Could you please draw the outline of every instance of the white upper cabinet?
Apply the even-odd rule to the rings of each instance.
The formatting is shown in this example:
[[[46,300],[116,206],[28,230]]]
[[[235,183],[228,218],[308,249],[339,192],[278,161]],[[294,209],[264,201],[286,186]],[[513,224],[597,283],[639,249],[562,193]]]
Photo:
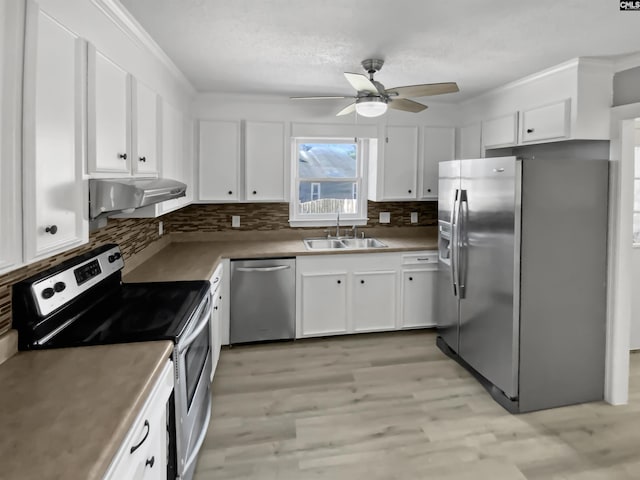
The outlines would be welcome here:
[[[199,191],[198,200],[203,201],[227,202],[240,200],[240,166],[241,162],[240,153],[240,122],[232,121],[199,121],[199,176],[198,181]]]
[[[0,2],[0,29],[3,33],[0,37],[0,63],[4,68],[0,69],[0,159],[0,230],[0,273],[16,268],[22,263],[22,229],[20,143],[21,136],[22,86],[22,58],[20,45],[22,41],[22,25],[25,5],[21,2]]]
[[[179,110],[165,102],[162,109],[163,113],[162,156],[162,177],[184,182],[187,186],[186,196],[158,204],[159,214],[164,214],[182,207],[190,203],[193,198],[192,157],[193,128],[189,126],[194,122],[185,117]]]
[[[439,162],[453,160],[455,159],[455,128],[451,127],[424,127],[423,134],[422,163],[420,189],[420,198],[430,200],[434,200],[438,198]]]
[[[86,43],[30,2],[26,28],[23,135],[24,147],[24,229],[25,261],[37,260],[88,242],[88,224],[86,213],[88,201],[83,180],[84,124],[84,101],[86,78]]]
[[[518,120],[518,113],[511,113],[495,118],[482,121],[482,141],[484,148],[493,148],[511,146],[516,145],[518,140],[517,130]]]
[[[132,90],[133,104],[132,115],[133,119],[132,140],[132,153],[131,164],[134,175],[145,176],[156,176],[158,172],[158,143],[161,124],[158,113],[159,109],[159,97],[155,92],[138,80],[132,78]]]
[[[280,122],[261,122],[247,121],[245,127],[245,192],[247,201],[270,202],[279,202],[286,201],[285,172],[284,123]]]
[[[383,196],[379,200],[409,200],[417,198],[418,141],[419,131],[417,126],[388,126],[383,144],[382,155],[383,155],[382,184]]]
[[[131,170],[130,132],[131,124],[131,83],[129,74],[119,66],[89,44],[88,67],[88,162],[90,174],[128,174]]]
[[[521,139],[522,143],[527,143],[538,142],[544,140],[561,139],[569,137],[570,119],[570,99],[562,101],[521,112]]]

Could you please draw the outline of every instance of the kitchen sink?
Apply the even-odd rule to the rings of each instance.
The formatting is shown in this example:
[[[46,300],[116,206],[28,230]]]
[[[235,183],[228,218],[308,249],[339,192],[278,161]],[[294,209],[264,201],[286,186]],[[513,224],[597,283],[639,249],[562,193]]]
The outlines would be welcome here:
[[[388,247],[384,243],[374,238],[308,238],[303,240],[307,250],[326,250],[359,249],[382,248]]]

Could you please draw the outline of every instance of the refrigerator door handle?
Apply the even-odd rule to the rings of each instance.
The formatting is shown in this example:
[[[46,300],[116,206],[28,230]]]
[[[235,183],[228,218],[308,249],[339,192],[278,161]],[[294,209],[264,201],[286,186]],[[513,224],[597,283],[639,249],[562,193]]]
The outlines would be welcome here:
[[[458,236],[457,232],[458,214],[458,201],[459,189],[456,189],[454,195],[453,207],[451,211],[451,217],[450,221],[451,229],[451,236],[450,243],[451,255],[450,264],[452,279],[453,296],[458,296],[458,280],[457,276],[458,270],[457,266],[458,246]]]
[[[461,190],[458,205],[457,236],[457,248],[458,252],[457,259],[457,265],[458,269],[457,276],[458,294],[461,299],[465,298],[465,283],[466,273],[465,269],[466,257],[466,236],[465,219],[468,214],[468,205],[467,190]],[[466,205],[466,210],[463,205]]]

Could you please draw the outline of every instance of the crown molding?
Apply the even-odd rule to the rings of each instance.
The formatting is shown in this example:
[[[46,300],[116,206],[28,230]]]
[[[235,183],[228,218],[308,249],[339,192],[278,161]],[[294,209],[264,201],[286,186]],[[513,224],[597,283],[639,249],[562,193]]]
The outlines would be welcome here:
[[[183,73],[142,26],[118,0],[90,0],[94,5],[115,25],[129,38],[142,48],[146,50],[160,61],[186,89],[193,97],[198,93]]]

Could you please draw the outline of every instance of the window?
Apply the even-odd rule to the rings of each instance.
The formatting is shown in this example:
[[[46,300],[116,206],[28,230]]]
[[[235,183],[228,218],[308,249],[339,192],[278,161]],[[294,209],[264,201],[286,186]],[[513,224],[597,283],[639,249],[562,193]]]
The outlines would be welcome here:
[[[366,220],[366,189],[363,182],[364,174],[364,163],[363,159],[369,150],[369,140],[343,139],[298,138],[293,141],[293,177],[290,210],[290,223],[309,226],[334,225],[339,213],[341,224],[363,224]]]
[[[634,165],[634,196],[633,219],[633,242],[635,245],[640,246],[640,146],[635,146]]]

